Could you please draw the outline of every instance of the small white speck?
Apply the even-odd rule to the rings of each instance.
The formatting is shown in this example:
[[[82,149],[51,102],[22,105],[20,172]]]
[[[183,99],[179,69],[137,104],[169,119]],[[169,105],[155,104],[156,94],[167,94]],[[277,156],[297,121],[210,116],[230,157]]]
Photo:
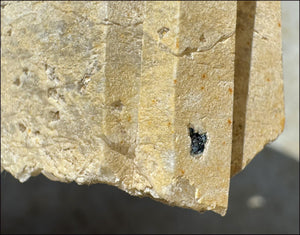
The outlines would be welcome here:
[[[255,196],[251,196],[247,201],[247,206],[250,208],[260,208],[264,206],[266,202],[265,198],[260,195],[253,195]]]

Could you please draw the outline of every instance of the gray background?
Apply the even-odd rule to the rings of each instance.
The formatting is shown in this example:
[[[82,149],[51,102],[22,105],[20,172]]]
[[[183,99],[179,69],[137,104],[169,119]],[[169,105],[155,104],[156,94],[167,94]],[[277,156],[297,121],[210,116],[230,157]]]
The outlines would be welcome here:
[[[273,143],[269,145],[248,165],[244,171],[234,177],[231,181],[228,212],[224,218],[212,212],[200,213],[190,210],[165,205],[147,198],[133,197],[114,187],[101,184],[86,186],[79,186],[74,183],[67,184],[51,181],[42,176],[34,177],[21,184],[8,173],[4,172],[1,175],[1,233],[273,233],[299,233],[299,11],[299,2],[282,2],[283,59],[286,112],[286,125],[283,134]]]

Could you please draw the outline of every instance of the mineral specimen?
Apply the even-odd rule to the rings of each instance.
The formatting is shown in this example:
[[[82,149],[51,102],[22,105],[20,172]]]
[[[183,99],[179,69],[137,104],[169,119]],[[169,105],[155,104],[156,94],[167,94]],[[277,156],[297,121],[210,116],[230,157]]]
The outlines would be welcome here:
[[[6,170],[22,182],[41,173],[50,179],[65,182],[75,181],[79,184],[103,183],[112,184],[133,195],[148,196],[171,205],[189,208],[199,211],[211,210],[224,215],[227,209],[230,177],[243,169],[246,165],[265,144],[277,137],[282,130],[284,121],[281,59],[280,2],[245,2],[195,1],[171,2],[167,1],[73,2],[40,1],[24,2],[20,1],[12,2],[1,2],[1,171]]]

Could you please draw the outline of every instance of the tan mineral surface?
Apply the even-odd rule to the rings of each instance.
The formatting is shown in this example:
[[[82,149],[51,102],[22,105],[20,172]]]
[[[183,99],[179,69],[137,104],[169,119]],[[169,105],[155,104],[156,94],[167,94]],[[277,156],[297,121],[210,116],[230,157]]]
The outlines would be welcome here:
[[[285,122],[284,113],[283,81],[282,76],[281,13],[279,1],[258,1],[256,2],[246,1],[237,3],[237,25],[236,48],[234,89],[235,96],[234,101],[234,114],[232,160],[231,174],[234,175],[244,168],[267,143],[276,139],[283,130]]]
[[[284,121],[281,55],[280,2],[222,2],[218,1],[154,2],[149,1],[121,2],[7,2],[1,2],[1,171],[6,170],[22,182],[41,173],[50,179],[65,182],[75,181],[79,184],[105,183],[114,185],[135,196],[148,196],[171,205],[189,208],[199,211],[211,210],[224,215],[227,209],[230,177],[238,172],[270,141],[275,139],[282,130]]]

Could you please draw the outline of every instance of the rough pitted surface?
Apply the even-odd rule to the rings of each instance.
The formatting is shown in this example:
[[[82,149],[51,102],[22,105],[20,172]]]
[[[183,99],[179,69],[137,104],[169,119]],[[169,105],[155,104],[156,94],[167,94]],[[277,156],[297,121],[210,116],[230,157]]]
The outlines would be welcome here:
[[[212,210],[223,215],[226,213],[232,160],[232,128],[234,124],[234,102],[233,91],[235,87],[236,32],[237,12],[240,5],[234,2],[136,2],[1,2],[1,39],[2,43],[1,64],[1,170],[6,170],[23,182],[30,177],[41,173],[50,179],[65,182],[75,181],[79,184],[106,183],[114,185],[133,195],[148,196],[172,205],[190,208],[200,211]],[[271,62],[260,67],[260,62],[266,60],[257,49],[268,46],[260,44],[260,38],[253,38],[253,48],[255,52],[249,80],[249,97],[260,97],[257,102],[242,104],[251,111],[256,103],[262,115],[266,106],[261,104],[267,88],[259,89],[257,77],[260,71],[269,68]],[[260,9],[256,24],[260,33],[266,25],[263,12],[266,6],[257,4]],[[263,133],[255,141],[265,142],[278,135],[277,124],[274,120],[276,126],[271,137]],[[270,55],[280,55],[280,39],[273,42],[276,47]],[[246,123],[246,133],[250,133],[251,124],[261,120],[252,120],[250,115]],[[247,152],[243,160],[243,166],[254,156]],[[280,88],[281,77],[281,72],[273,80]],[[253,143],[253,135],[245,134],[247,143]],[[281,59],[276,57],[277,65],[281,66]],[[267,112],[273,116],[272,105]],[[273,8],[281,12],[275,3]],[[262,149],[260,144],[254,151]],[[283,109],[280,105],[277,113]]]

